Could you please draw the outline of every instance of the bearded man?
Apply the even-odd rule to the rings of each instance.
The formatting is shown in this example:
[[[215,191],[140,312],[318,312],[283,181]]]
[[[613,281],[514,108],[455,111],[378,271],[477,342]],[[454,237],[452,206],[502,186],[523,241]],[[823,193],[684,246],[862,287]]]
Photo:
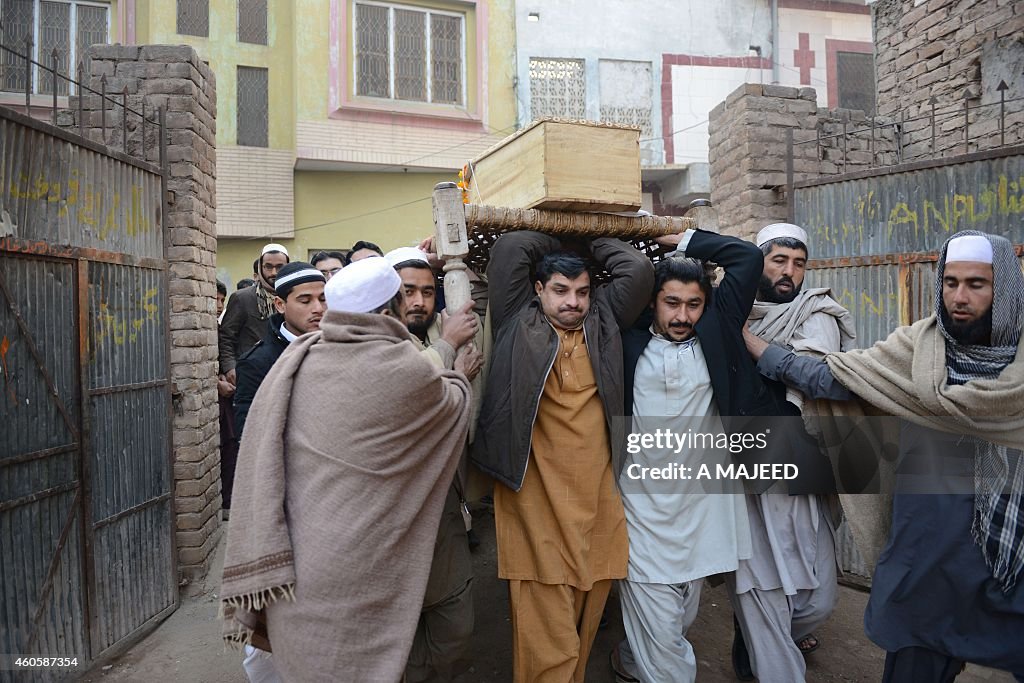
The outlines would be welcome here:
[[[736,616],[732,662],[740,680],[756,678],[767,683],[805,680],[806,668],[804,655],[818,648],[819,642],[813,631],[829,617],[836,603],[837,572],[834,526],[828,494],[834,489],[829,465],[816,441],[808,436],[798,418],[805,403],[800,392],[768,379],[790,424],[784,426],[797,431],[788,458],[799,466],[800,481],[781,482],[765,492],[749,495],[747,503],[753,547],[752,557],[740,561],[736,572],[727,579]],[[808,253],[806,232],[797,225],[782,223],[769,225],[757,234],[755,242],[764,255],[758,294],[748,319],[749,329],[760,338],[800,354],[821,358],[827,354],[852,348],[855,336],[850,313],[831,298],[829,288],[803,288]]]
[[[403,678],[427,584],[432,553],[445,495],[464,447],[469,419],[469,382],[458,364],[454,372],[434,367],[413,344],[401,319],[401,278],[383,258],[367,258],[344,268],[328,282],[325,292],[329,308],[318,331],[292,342],[274,365],[257,393],[242,442],[243,457],[237,473],[236,507],[229,530],[221,593],[227,642],[251,644],[272,653],[275,667],[284,681],[398,681]],[[413,402],[417,410],[396,410]]]
[[[798,388],[807,398],[860,399],[882,414],[902,417],[891,529],[875,570],[865,621],[867,636],[887,651],[883,682],[952,681],[967,662],[1009,671],[1024,682],[1024,591],[1020,579],[1024,569],[1024,466],[1020,460],[1024,439],[1024,276],[1011,244],[1004,238],[967,230],[953,235],[942,247],[936,270],[934,315],[898,330],[867,350],[828,354],[823,361],[799,356],[745,332],[745,340],[763,375]]]
[[[467,537],[470,527],[463,472],[457,470],[449,485],[436,540],[427,589],[406,672],[406,680],[410,683],[451,681],[453,668],[468,646],[474,629],[473,578],[472,560]],[[426,253],[415,247],[403,247],[384,254],[385,260],[392,264],[401,279],[404,303],[404,324],[423,346],[423,354],[440,368],[453,369],[457,356],[470,360],[467,377],[473,384],[473,404],[478,406],[478,376],[482,354],[476,350],[482,346],[482,325],[470,310],[472,303],[453,315],[437,315],[437,280]]]

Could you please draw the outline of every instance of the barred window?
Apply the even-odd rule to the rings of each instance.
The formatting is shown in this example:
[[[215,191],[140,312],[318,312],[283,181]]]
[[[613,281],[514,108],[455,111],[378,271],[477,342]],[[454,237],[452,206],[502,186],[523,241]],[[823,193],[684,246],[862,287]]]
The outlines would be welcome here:
[[[837,65],[838,107],[843,108],[861,110],[872,116],[876,107],[875,96],[875,77],[873,55],[869,53],[849,52],[840,51],[836,53]]]
[[[530,78],[530,101],[531,115],[534,120],[548,117],[552,117],[582,120],[586,118],[586,86],[583,60],[567,59],[530,58],[529,66]]]
[[[267,0],[238,0],[237,6],[238,10],[238,41],[253,44],[268,45],[268,5]]]
[[[191,35],[205,37],[209,36],[209,0],[177,0],[177,33],[183,35]]]
[[[357,95],[408,101],[463,105],[464,101],[465,40],[463,15],[411,7],[375,3],[357,2],[354,7],[355,23],[355,78]]]
[[[58,73],[75,77],[78,62],[86,60],[89,45],[107,43],[109,34],[109,4],[68,0],[0,0],[0,22],[3,26],[2,39],[4,45],[20,54],[24,54],[27,37],[32,39],[30,57],[45,67],[34,66],[26,73],[24,58],[7,51],[0,55],[0,88],[5,91],[25,92],[27,76],[31,81],[31,92],[38,94],[53,94],[55,88],[58,95],[65,96],[75,92],[66,79],[58,76],[55,84],[50,68],[53,62],[53,53],[56,48]]]
[[[269,98],[268,89],[268,69],[262,68],[238,66],[237,71],[237,144],[241,146],[267,147],[269,122],[268,113]]]

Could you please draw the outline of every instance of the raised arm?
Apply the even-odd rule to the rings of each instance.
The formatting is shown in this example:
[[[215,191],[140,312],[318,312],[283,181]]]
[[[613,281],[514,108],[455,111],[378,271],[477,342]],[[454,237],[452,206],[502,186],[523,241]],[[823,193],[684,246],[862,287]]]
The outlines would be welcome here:
[[[733,237],[700,230],[687,230],[678,248],[687,256],[712,262],[725,269],[725,276],[714,292],[713,301],[717,300],[716,306],[723,316],[734,324],[738,331],[744,325],[757,292],[757,288],[763,269],[763,255],[759,248],[751,243]]]
[[[606,269],[611,277],[611,281],[602,287],[602,295],[607,301],[615,317],[620,329],[628,329],[649,304],[654,286],[654,270],[650,259],[627,243],[615,238],[596,238],[591,244],[591,250],[595,261]]]
[[[531,231],[518,231],[502,235],[491,248],[487,274],[490,303],[491,328],[495,336],[504,322],[529,303],[535,295],[531,278],[532,267],[542,256],[560,248],[560,243],[554,237]]]

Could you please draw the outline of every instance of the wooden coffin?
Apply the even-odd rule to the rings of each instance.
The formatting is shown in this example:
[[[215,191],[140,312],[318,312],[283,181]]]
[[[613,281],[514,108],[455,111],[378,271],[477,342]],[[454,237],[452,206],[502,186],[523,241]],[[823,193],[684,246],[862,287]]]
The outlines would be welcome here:
[[[513,208],[582,211],[634,211],[641,207],[641,178],[639,144],[640,129],[596,123],[547,119],[535,122],[489,150],[469,165],[468,194],[470,203]]]

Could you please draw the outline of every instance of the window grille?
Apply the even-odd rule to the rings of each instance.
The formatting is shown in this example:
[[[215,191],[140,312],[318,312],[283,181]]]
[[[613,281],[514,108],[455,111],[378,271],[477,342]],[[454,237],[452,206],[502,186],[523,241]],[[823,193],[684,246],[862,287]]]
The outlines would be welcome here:
[[[34,0],[4,0],[2,6],[3,39],[6,46],[20,53],[24,53],[27,37],[33,37],[34,27]],[[26,85],[26,70],[23,58],[3,50],[2,58],[3,74],[3,90],[8,91],[24,92]]]
[[[191,35],[205,37],[209,36],[209,0],[177,0],[177,33],[183,35]]]
[[[68,61],[70,54],[70,24],[71,5],[61,2],[39,2],[40,15],[39,38],[41,46],[46,46],[39,54],[37,61],[48,67],[52,67],[53,57],[53,49],[57,50],[58,73],[68,74]],[[49,69],[39,69],[39,82],[38,93],[51,95],[54,91],[54,77]],[[69,83],[58,76],[56,86],[58,95],[67,96]]]
[[[837,76],[838,104],[840,108],[861,110],[872,116],[875,109],[875,80],[873,56],[869,53],[845,52],[839,51],[837,55]]]
[[[458,17],[434,14],[431,17],[431,49],[433,101],[454,104],[462,104],[462,23]]]
[[[373,5],[357,4],[356,9],[357,95],[387,98],[391,96],[390,89],[390,38],[388,25],[389,11],[387,7]]]
[[[572,119],[586,119],[586,96],[584,60],[562,59],[530,58],[531,115],[533,119],[552,117]]]
[[[89,45],[108,43],[109,5],[71,0],[0,0],[0,20],[3,26],[2,39],[4,45],[23,55],[27,37],[32,39],[30,57],[44,67],[33,66],[27,73],[23,57],[4,51],[0,58],[0,90],[22,92],[26,90],[26,76],[31,79],[31,92],[37,94],[52,94],[55,88],[51,71],[53,51],[56,47],[58,55],[57,69],[59,74],[75,76],[78,62],[86,61]],[[63,96],[74,93],[67,80],[58,76],[56,83],[57,94]]]
[[[356,51],[355,78],[357,95],[407,101],[462,105],[464,101],[464,16],[421,8],[359,2],[355,6],[355,43]]]
[[[268,147],[268,107],[269,103],[268,84],[268,69],[262,68],[238,66],[237,71],[237,144],[241,146]]]
[[[253,44],[268,45],[268,11],[267,0],[238,0],[238,41]]]
[[[395,90],[395,99],[415,101],[427,101],[426,67],[426,30],[425,25],[426,13],[422,12],[396,9],[394,12]]]

